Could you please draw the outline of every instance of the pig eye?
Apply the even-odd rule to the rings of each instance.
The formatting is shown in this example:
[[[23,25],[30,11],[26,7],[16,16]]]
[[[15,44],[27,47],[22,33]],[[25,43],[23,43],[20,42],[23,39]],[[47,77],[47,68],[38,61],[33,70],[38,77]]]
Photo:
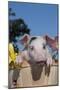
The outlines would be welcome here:
[[[43,45],[43,49],[46,49],[46,45]]]
[[[34,47],[32,46],[28,47],[31,49],[29,50],[34,50]]]

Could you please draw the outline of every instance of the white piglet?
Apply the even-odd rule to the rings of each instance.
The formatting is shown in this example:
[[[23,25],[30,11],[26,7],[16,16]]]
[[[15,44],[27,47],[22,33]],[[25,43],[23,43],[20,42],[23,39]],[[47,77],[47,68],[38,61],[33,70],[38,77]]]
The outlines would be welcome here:
[[[22,54],[19,56],[18,57],[16,61],[18,63],[24,62],[22,61],[25,60],[29,60],[37,62],[43,61],[44,63],[46,61],[47,66],[51,65],[52,63],[52,58],[46,43],[47,42],[45,38],[41,36],[30,37],[29,35],[25,34],[21,39],[21,43],[24,45],[26,49],[23,51],[22,50]]]

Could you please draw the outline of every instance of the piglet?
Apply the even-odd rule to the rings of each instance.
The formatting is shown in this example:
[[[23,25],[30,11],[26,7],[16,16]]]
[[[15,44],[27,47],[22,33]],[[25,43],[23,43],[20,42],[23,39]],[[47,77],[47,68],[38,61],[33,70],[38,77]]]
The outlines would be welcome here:
[[[25,60],[29,61],[30,59],[33,63],[33,61],[36,62],[46,62],[47,67],[48,66],[52,65],[52,58],[46,43],[47,43],[46,39],[44,37],[40,36],[34,36],[32,37],[26,34],[21,38],[20,42],[24,45],[26,49],[23,50],[25,51],[22,51],[21,55],[18,55],[16,59],[16,60],[17,63],[21,63]]]

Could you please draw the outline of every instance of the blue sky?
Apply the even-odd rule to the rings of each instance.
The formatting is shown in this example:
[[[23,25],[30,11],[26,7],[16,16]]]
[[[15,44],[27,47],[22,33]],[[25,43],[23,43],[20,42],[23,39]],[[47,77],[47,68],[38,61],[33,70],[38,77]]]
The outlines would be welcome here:
[[[42,35],[42,36],[47,34],[48,35],[53,37],[57,35],[57,31],[58,25],[57,26],[58,18],[57,12],[58,10],[58,5],[56,4],[34,4],[32,3],[33,4],[29,3],[13,2],[9,2],[8,5],[9,8],[13,8],[12,9],[16,14],[16,16],[11,18],[13,19],[20,18],[24,19],[24,20],[28,26],[31,30],[31,35]]]

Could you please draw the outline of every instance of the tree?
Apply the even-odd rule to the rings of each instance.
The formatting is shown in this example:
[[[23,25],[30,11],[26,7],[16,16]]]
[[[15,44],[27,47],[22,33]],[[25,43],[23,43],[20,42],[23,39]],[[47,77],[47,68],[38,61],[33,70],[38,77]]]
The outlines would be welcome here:
[[[16,15],[15,12],[12,11],[12,8],[9,8],[9,14],[8,12],[9,16],[15,16]]]
[[[18,19],[14,20],[9,20],[9,35],[10,39],[9,37],[11,43],[11,41],[15,41],[14,42],[16,41],[15,37],[18,37],[24,35],[26,32],[26,34],[30,34],[30,30],[26,24],[25,23],[23,19]]]
[[[18,37],[24,35],[26,32],[26,34],[30,34],[30,30],[23,19],[20,18],[13,20],[12,21],[9,17],[9,42],[13,42],[11,41],[16,42],[16,37]],[[16,16],[15,12],[12,11],[12,8],[9,8],[9,16]]]

